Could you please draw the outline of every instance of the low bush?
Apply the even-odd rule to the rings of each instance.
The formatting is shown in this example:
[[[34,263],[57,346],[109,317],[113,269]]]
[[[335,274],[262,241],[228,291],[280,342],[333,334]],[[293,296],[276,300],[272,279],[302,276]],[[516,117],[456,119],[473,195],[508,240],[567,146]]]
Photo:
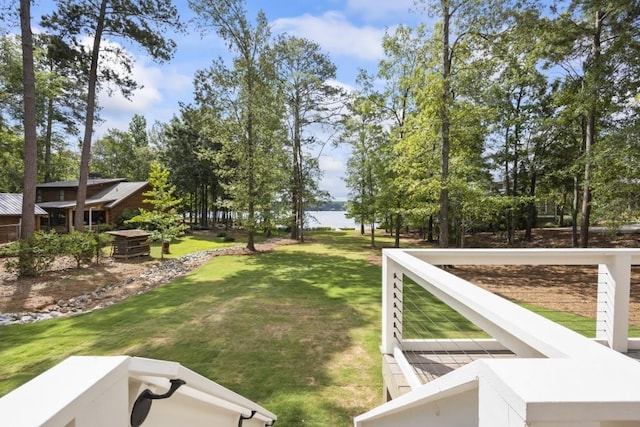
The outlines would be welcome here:
[[[114,228],[114,226],[110,224],[100,224],[99,226],[98,224],[97,231],[99,233],[103,233],[108,231],[112,231]]]
[[[16,242],[13,242],[0,246],[0,258],[11,257],[17,256],[17,249],[18,247]]]
[[[227,233],[223,231],[216,233],[216,237],[220,237],[223,238],[227,236]]]
[[[79,269],[83,263],[90,263],[96,250],[96,246],[97,244],[92,232],[79,232],[75,230],[67,234],[61,235],[61,250],[62,254],[70,256],[74,258],[77,264],[77,268]]]
[[[5,266],[8,271],[16,273],[20,276],[39,276],[43,274],[48,270],[55,260],[55,258],[61,254],[61,243],[59,235],[54,231],[47,232],[38,231],[26,239],[20,241],[15,244],[15,255],[18,259],[8,261]]]
[[[93,238],[95,242],[95,249],[96,263],[99,265],[103,254],[102,253],[104,248],[111,244],[114,239],[112,235],[104,233],[96,232],[98,233],[93,232]]]
[[[27,239],[15,243],[3,249],[7,252],[5,256],[15,257],[17,259],[7,261],[6,266],[7,271],[15,273],[21,276],[40,276],[48,270],[58,256],[70,256],[75,259],[77,268],[90,263],[95,255],[98,264],[102,255],[102,251],[112,240],[112,236],[102,233],[88,231],[84,232],[73,231],[67,234],[59,234],[54,231],[46,232],[38,231]]]
[[[225,235],[223,238],[223,242],[235,242],[235,238],[233,236],[229,236]]]

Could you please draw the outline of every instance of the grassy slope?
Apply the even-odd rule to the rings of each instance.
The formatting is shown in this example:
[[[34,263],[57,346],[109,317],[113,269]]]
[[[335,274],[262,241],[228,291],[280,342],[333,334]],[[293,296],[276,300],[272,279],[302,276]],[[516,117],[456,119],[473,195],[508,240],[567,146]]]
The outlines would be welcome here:
[[[380,269],[367,263],[364,258],[373,252],[364,248],[365,241],[338,233],[315,235],[315,243],[283,247],[274,252],[251,256],[219,257],[176,282],[103,310],[71,318],[0,328],[0,395],[5,393],[71,355],[78,354],[106,355],[125,354],[176,361],[262,404],[277,414],[281,426],[309,426],[348,425],[351,417],[379,404],[381,396],[379,343],[380,307]]]

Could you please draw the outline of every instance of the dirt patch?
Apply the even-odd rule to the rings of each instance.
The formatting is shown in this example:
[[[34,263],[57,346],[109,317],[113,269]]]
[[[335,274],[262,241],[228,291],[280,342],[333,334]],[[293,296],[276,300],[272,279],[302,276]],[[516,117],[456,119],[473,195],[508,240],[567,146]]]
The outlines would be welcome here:
[[[552,310],[575,314],[586,317],[596,317],[597,309],[597,286],[598,276],[597,267],[592,266],[455,266],[450,272],[492,292],[511,300],[527,303]],[[629,318],[629,324],[640,327],[640,267],[632,267]]]
[[[48,312],[64,306],[66,311],[81,312],[105,306],[164,284],[178,276],[203,264],[215,256],[226,255],[254,254],[272,251],[275,246],[295,243],[295,241],[280,239],[256,245],[257,252],[252,252],[243,247],[234,247],[204,252],[197,255],[188,256],[178,262],[178,269],[160,269],[160,261],[147,258],[130,259],[125,261],[106,258],[98,265],[85,266],[79,270],[75,268],[75,261],[70,258],[61,258],[56,261],[50,272],[41,277],[29,278],[19,278],[15,275],[7,272],[4,266],[7,260],[0,260],[0,313]],[[165,263],[170,263],[175,260],[170,260]]]
[[[41,277],[27,278],[17,278],[4,270],[4,261],[0,263],[0,274],[3,279],[3,286],[0,286],[0,312],[10,313],[17,312],[36,312],[41,311],[61,300],[66,300],[81,295],[93,292],[97,289],[122,282],[131,277],[138,277],[142,272],[151,267],[154,263],[147,260],[136,260],[125,262],[117,262],[112,259],[106,259],[99,265],[93,265],[78,269],[74,268],[75,261],[68,259],[62,259],[55,261],[54,270]],[[114,292],[111,296],[127,293],[127,289],[122,288],[119,292]]]
[[[597,266],[511,266],[499,265],[483,266],[459,265],[448,267],[450,272],[492,292],[511,300],[527,303],[551,310],[566,312],[588,317],[595,317],[597,310]],[[536,229],[532,241],[525,241],[521,232],[516,237],[516,243],[511,247],[524,248],[572,248],[571,232],[566,230],[550,229]],[[612,233],[597,231],[590,234],[590,246],[596,248],[638,248],[640,237],[639,233]],[[640,267],[632,267],[629,321],[631,325],[640,327]],[[465,243],[468,248],[507,248],[505,235],[494,233],[477,233],[467,237]],[[368,256],[368,261],[379,266],[382,258],[376,253]],[[423,247],[437,247],[433,244],[422,242]]]

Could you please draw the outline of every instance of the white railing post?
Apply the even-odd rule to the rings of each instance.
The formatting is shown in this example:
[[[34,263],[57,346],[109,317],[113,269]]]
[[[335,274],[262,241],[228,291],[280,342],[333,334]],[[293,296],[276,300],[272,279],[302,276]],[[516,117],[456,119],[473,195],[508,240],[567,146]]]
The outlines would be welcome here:
[[[597,329],[596,338],[604,340],[608,343],[609,347],[620,352],[626,352],[628,348],[629,309],[630,289],[631,256],[626,254],[616,254],[609,263],[598,265],[598,274]]]
[[[403,281],[403,275],[398,264],[387,256],[383,249],[382,260],[382,340],[381,351],[385,354],[393,354],[394,350],[395,344],[402,339],[402,323]]]

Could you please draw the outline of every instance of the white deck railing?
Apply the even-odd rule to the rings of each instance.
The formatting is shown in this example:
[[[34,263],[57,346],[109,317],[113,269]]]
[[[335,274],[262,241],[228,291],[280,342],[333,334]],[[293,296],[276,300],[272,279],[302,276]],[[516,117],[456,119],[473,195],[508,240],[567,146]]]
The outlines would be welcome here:
[[[15,427],[113,427],[226,426],[261,427],[274,425],[276,419],[275,415],[253,402],[174,362],[123,356],[99,357],[74,355],[30,381],[0,399],[0,425]],[[178,386],[171,393],[167,393],[174,383]]]
[[[638,347],[638,341],[628,337],[630,281],[631,265],[640,264],[640,251],[631,249],[557,249],[471,250],[383,250],[383,287],[382,352],[393,355],[412,389],[409,393],[356,418],[356,427],[410,425],[417,420],[428,425],[432,418],[433,425],[514,426],[556,426],[608,426],[640,425],[640,375],[640,364],[620,353]],[[596,341],[587,338],[437,267],[437,265],[493,265],[598,265],[598,300]],[[406,276],[490,335],[491,339],[443,340],[403,339],[403,281]],[[516,355],[517,359],[476,361],[426,384],[422,383],[404,356],[404,352],[447,348],[453,341],[456,349],[476,350],[479,345],[487,349],[509,349]]]

